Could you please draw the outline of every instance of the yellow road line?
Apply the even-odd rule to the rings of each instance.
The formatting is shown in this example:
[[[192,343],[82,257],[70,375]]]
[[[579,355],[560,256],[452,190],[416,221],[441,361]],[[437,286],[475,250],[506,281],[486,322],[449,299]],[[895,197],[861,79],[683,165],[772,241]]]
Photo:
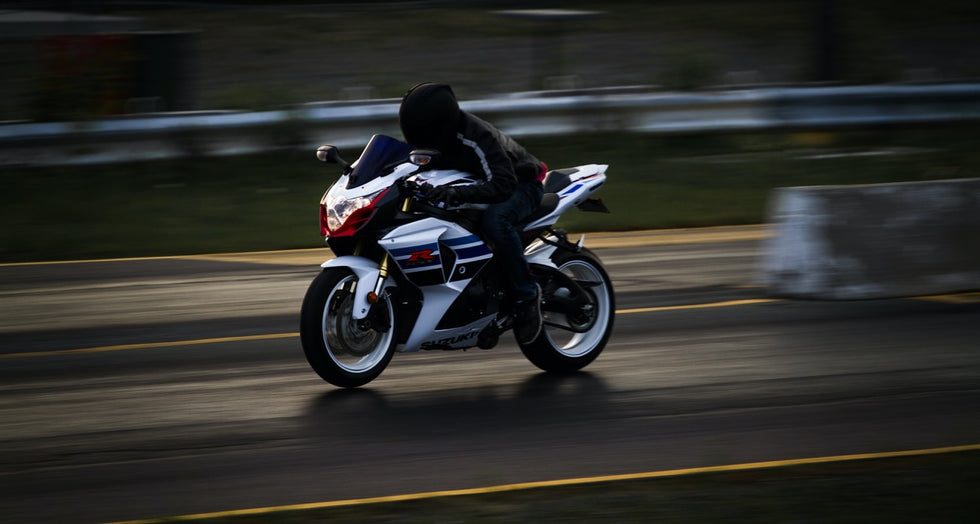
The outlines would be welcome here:
[[[699,309],[719,307],[726,307],[768,303],[781,301],[779,299],[745,299],[741,300],[735,300],[712,303],[694,304],[637,308],[617,310],[616,314],[624,314],[667,311],[695,309]]]
[[[933,455],[980,450],[980,444],[909,450],[815,457],[796,459],[768,461],[623,474],[498,485],[478,488],[438,491],[376,497],[319,502],[183,515],[164,518],[118,522],[113,524],[151,524],[174,521],[184,521],[241,516],[254,516],[285,511],[306,510],[420,500],[456,496],[476,495],[527,490],[538,488],[572,486],[587,484],[675,477],[699,474],[759,470],[795,466],[844,462],[861,460]]]
[[[181,346],[200,345],[218,343],[276,339],[299,337],[299,333],[280,333],[272,334],[252,335],[176,341],[126,344],[75,349],[0,354],[0,358],[14,358],[76,354],[94,353],[141,349],[148,349]]]
[[[923,300],[959,304],[966,304],[980,302],[980,292],[964,292],[964,293],[940,295],[936,295],[916,297],[918,300]]]
[[[166,342],[141,343],[94,347],[75,349],[0,354],[0,359],[94,353],[141,349],[149,349],[178,346],[200,345],[216,343],[235,342],[289,338],[299,337],[299,332],[287,333],[240,336]],[[752,299],[750,300],[737,300],[714,303],[627,309],[617,310],[616,314],[626,314],[688,309],[736,306],[772,302],[778,299]]]
[[[108,352],[138,349],[148,349],[180,346],[201,345],[217,343],[278,339],[299,337],[299,332],[287,333],[252,335],[166,342],[139,343],[74,349],[0,354],[0,359],[2,359]],[[621,309],[615,312],[619,315],[641,313],[659,312],[763,304],[783,301],[783,299],[769,298],[745,299],[706,303]],[[920,297],[913,297],[914,299],[958,303],[972,303],[980,300],[980,293],[964,293],[956,295],[943,295]]]
[[[233,261],[280,263],[279,258],[288,261],[283,263],[292,263],[298,259],[305,264],[317,265],[327,258],[332,258],[333,254],[325,247],[287,250],[239,252],[205,254],[175,255],[90,259],[64,260],[0,263],[0,267],[68,265],[91,263],[121,262],[167,260],[194,260]]]

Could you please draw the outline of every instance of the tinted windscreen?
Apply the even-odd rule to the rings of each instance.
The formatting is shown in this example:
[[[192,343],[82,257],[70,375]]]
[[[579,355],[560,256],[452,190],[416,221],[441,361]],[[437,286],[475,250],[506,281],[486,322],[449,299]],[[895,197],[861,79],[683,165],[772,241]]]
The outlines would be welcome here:
[[[391,137],[384,135],[374,135],[368,143],[361,155],[352,165],[353,169],[350,175],[347,187],[351,188],[362,185],[379,176],[386,174],[385,169],[393,164],[402,162],[407,160],[412,148],[407,144]]]

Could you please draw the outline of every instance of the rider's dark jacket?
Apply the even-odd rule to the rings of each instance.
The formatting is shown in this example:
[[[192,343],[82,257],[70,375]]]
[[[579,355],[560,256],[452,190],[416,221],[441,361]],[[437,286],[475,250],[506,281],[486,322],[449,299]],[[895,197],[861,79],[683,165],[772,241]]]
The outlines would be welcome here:
[[[543,171],[543,164],[512,139],[490,124],[460,109],[451,87],[445,84],[421,83],[410,89],[403,98],[399,110],[399,123],[407,142],[415,147],[437,149],[443,154],[431,167],[464,171],[482,178],[481,182],[457,187],[456,196],[460,201],[492,204],[506,201],[513,193],[518,182],[538,180]]]
[[[543,163],[526,151],[522,146],[489,123],[462,110],[455,138],[442,147],[442,157],[436,162],[436,167],[446,169],[455,169],[483,177],[482,183],[460,186],[457,190],[461,201],[483,203],[496,203],[506,200],[512,193],[517,183],[538,180],[544,167]]]

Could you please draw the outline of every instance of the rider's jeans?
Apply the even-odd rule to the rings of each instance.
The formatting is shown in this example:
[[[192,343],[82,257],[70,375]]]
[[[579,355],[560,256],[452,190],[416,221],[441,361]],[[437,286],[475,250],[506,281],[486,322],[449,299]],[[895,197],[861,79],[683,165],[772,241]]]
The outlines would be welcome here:
[[[512,196],[503,202],[489,206],[483,214],[482,228],[495,247],[495,257],[501,270],[511,285],[515,301],[527,300],[535,297],[537,291],[526,260],[523,255],[523,246],[517,224],[537,209],[543,196],[543,188],[541,182],[534,181],[518,183]]]

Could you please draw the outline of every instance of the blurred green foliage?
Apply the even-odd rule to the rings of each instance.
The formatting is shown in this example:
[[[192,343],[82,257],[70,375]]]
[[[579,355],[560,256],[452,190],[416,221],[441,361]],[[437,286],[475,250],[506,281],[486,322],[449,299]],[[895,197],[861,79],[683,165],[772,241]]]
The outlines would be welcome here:
[[[190,157],[178,160],[111,165],[4,169],[0,174],[0,220],[5,226],[0,232],[0,262],[304,248],[323,246],[318,230],[318,203],[321,195],[339,174],[336,166],[317,163],[312,151],[289,151],[241,157]],[[749,134],[662,137],[636,134],[583,135],[522,140],[527,148],[554,168],[590,163],[610,164],[608,181],[599,193],[612,211],[611,215],[570,210],[559,224],[574,232],[762,223],[771,188],[798,185],[868,183],[970,177],[980,174],[980,152],[975,147],[976,126],[938,129],[897,129],[843,133]],[[342,155],[352,160],[359,152],[346,150]]]

